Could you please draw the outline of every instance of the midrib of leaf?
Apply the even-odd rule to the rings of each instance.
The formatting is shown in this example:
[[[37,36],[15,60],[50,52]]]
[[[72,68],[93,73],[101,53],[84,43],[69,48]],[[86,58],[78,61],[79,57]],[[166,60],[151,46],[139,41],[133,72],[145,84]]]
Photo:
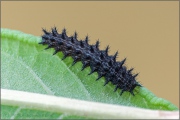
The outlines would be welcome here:
[[[106,88],[104,86],[103,88],[101,83],[104,81],[99,81],[95,83],[94,78],[98,75],[92,75],[87,77],[84,77],[85,73],[86,75],[88,71],[89,73],[89,69],[87,69],[83,72],[77,72],[78,70],[80,71],[81,63],[77,63],[75,66],[70,68],[68,67],[72,61],[71,58],[67,58],[66,60],[62,61],[61,62],[69,72],[74,75],[76,79],[79,79],[75,82],[81,83],[78,85],[82,85],[87,91],[90,94],[89,90],[86,88],[90,86],[85,86],[82,79],[83,77],[87,79],[86,80],[87,82],[90,78],[94,85],[98,84],[101,84],[101,85],[102,88],[99,89],[99,91],[103,89],[103,91],[107,91],[106,95],[102,95],[106,97],[99,96],[105,93],[101,92],[98,93],[101,93],[92,97],[92,99],[87,97],[88,96],[86,92],[86,97],[78,97],[76,98],[95,101],[110,103],[115,104],[122,104],[132,106],[140,106],[146,108],[150,107],[149,108],[159,109],[177,109],[177,107],[176,107],[167,101],[166,101],[162,99],[158,98],[151,93],[146,89],[144,88],[140,88],[139,91],[140,91],[136,96],[140,97],[140,99],[133,98],[133,97],[126,93],[122,96],[120,97],[117,91],[116,94],[112,92],[109,92],[110,89],[113,89],[112,85],[107,85]],[[41,39],[40,37],[36,37],[31,35],[22,33],[22,32],[5,29],[1,29],[1,37],[4,38],[8,38],[8,40],[12,39],[13,40],[21,42],[26,43],[33,46],[39,47],[40,49],[44,48],[37,44]],[[50,51],[43,51],[43,53],[50,54],[52,54],[52,50]],[[111,96],[109,93],[113,93],[111,99],[108,98],[108,94]],[[144,101],[143,104],[138,104],[137,105],[138,101]],[[60,57],[62,56],[58,55],[56,56]],[[77,74],[75,74],[75,70]],[[97,95],[98,95],[98,97],[96,97]],[[47,57],[49,56],[44,56]],[[133,102],[136,101],[135,103]],[[145,106],[142,105],[144,104]]]
[[[123,106],[119,106],[95,102],[91,102],[66,98],[53,96],[46,95],[34,93],[25,92],[13,90],[10,90],[2,89],[2,103],[4,104],[8,104],[12,105],[21,104],[28,107],[36,108],[40,110],[44,110],[56,112],[63,112],[64,110],[65,114],[63,115],[61,115],[57,118],[61,117],[60,118],[67,116],[65,115],[67,113],[69,114],[83,116],[95,118],[108,119],[115,119],[126,118],[133,119],[131,118],[137,119],[142,118],[146,118],[150,119],[154,118],[158,119],[169,118],[178,118],[178,113],[177,111],[173,112],[169,111],[149,110],[140,108],[136,108]],[[32,96],[35,99],[31,99]]]

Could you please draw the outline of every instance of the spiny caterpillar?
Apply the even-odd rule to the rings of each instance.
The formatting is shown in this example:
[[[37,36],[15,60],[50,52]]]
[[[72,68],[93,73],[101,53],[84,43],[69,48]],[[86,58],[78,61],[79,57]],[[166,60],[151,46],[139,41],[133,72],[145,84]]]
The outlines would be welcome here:
[[[42,35],[42,41],[38,44],[48,45],[48,47],[44,49],[54,48],[55,52],[54,50],[53,56],[54,55],[59,52],[62,51],[64,55],[62,59],[63,60],[68,56],[72,57],[74,61],[73,60],[72,66],[78,62],[81,61],[83,65],[81,70],[83,70],[90,65],[91,71],[88,75],[93,74],[91,73],[97,72],[99,77],[95,80],[99,80],[102,76],[103,78],[104,76],[105,80],[104,86],[110,82],[115,86],[114,93],[118,88],[121,89],[120,95],[122,95],[124,91],[128,91],[129,92],[134,96],[133,90],[134,90],[136,86],[142,86],[136,81],[136,77],[138,74],[133,75],[132,72],[133,68],[127,70],[126,66],[122,65],[126,62],[126,58],[120,62],[116,60],[118,53],[117,51],[113,56],[109,56],[108,53],[109,46],[107,46],[105,50],[99,50],[99,41],[97,41],[95,45],[89,45],[88,42],[88,36],[86,36],[85,40],[77,40],[77,34],[75,31],[74,36],[68,37],[66,33],[66,29],[63,29],[61,34],[58,33],[56,27],[54,27],[53,29],[52,27],[52,32],[49,32],[44,29],[43,28],[44,35]]]

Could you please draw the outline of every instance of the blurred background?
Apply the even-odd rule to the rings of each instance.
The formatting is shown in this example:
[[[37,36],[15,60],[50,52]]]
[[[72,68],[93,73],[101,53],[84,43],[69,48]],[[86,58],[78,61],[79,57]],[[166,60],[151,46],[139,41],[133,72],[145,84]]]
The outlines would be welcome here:
[[[1,27],[22,31],[37,36],[43,35],[41,28],[45,28],[49,30],[56,25],[60,33],[64,27],[67,29],[68,35],[73,35],[77,30],[79,39],[84,39],[87,34],[90,38],[90,44],[94,44],[98,38],[100,41],[100,49],[105,49],[106,45],[110,45],[110,50],[109,55],[114,54],[118,49],[119,53],[118,60],[121,60],[127,56],[126,64],[128,68],[134,67],[134,73],[140,73],[137,78],[142,84],[156,95],[156,96],[164,98],[179,106],[179,2],[177,1],[127,1],[105,1],[101,2],[97,1],[88,1],[84,2],[76,1],[75,2],[69,1],[56,1],[51,2],[45,1],[41,2],[37,1],[32,2],[28,1],[18,1],[14,2],[10,1],[1,1]]]

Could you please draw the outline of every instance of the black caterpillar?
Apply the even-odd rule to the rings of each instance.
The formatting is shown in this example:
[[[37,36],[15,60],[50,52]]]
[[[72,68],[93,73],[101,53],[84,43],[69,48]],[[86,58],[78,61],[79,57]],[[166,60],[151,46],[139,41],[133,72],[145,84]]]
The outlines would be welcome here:
[[[110,82],[115,86],[114,93],[118,88],[122,90],[121,91],[120,96],[125,91],[126,91],[130,92],[134,97],[134,95],[133,91],[136,86],[141,86],[135,79],[138,74],[133,75],[132,72],[133,68],[129,70],[124,66],[123,67],[124,62],[125,64],[126,58],[123,60],[119,62],[118,60],[116,63],[116,58],[118,54],[118,52],[116,52],[114,56],[109,56],[108,53],[109,46],[104,50],[99,50],[99,41],[97,41],[95,45],[89,45],[88,42],[88,36],[86,36],[85,40],[77,40],[77,34],[75,31],[74,36],[68,37],[66,33],[66,29],[63,29],[61,34],[58,33],[56,27],[52,28],[52,32],[49,32],[44,29],[43,28],[44,35],[42,35],[42,41],[38,44],[48,45],[48,47],[44,49],[54,48],[56,50],[53,54],[54,56],[57,52],[62,51],[64,55],[63,59],[62,60],[66,58],[67,56],[71,56],[74,60],[72,64],[73,65],[79,61],[82,61],[83,67],[82,65],[82,70],[83,70],[90,65],[91,71],[88,75],[92,74],[92,73],[96,72],[98,73],[98,77],[96,80],[100,79],[101,77],[105,77],[105,82],[104,86]]]

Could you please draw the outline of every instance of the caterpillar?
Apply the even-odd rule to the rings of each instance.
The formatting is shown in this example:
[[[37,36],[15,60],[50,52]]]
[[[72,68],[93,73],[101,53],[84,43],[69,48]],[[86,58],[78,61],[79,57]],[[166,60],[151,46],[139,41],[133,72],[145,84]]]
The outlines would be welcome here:
[[[70,56],[74,59],[73,60],[72,66],[78,62],[81,61],[83,65],[81,70],[83,70],[87,67],[89,66],[91,70],[89,74],[87,75],[90,75],[95,72],[99,73],[98,74],[98,78],[95,80],[99,80],[102,76],[103,78],[104,76],[105,80],[104,86],[108,84],[110,81],[115,87],[114,92],[116,92],[118,88],[119,89],[121,90],[120,95],[122,95],[125,91],[129,92],[134,96],[133,90],[138,86],[141,87],[143,86],[140,83],[136,81],[136,76],[137,78],[138,74],[134,74],[133,76],[132,72],[133,68],[127,70],[126,66],[124,64],[126,60],[126,58],[121,61],[116,61],[117,55],[118,55],[118,51],[113,55],[112,56],[108,55],[109,46],[107,46],[105,50],[99,50],[99,40],[93,45],[89,45],[88,40],[89,40],[87,35],[84,40],[78,40],[77,37],[77,33],[75,32],[73,36],[68,37],[66,33],[66,29],[65,28],[63,29],[61,34],[59,34],[56,28],[57,27],[52,28],[51,32],[49,32],[45,29],[41,29],[44,33],[44,35],[42,35],[42,41],[38,43],[44,45],[49,45],[44,49],[54,48],[55,51],[54,51],[53,55],[61,51],[64,55],[62,59],[63,61],[66,57]]]

